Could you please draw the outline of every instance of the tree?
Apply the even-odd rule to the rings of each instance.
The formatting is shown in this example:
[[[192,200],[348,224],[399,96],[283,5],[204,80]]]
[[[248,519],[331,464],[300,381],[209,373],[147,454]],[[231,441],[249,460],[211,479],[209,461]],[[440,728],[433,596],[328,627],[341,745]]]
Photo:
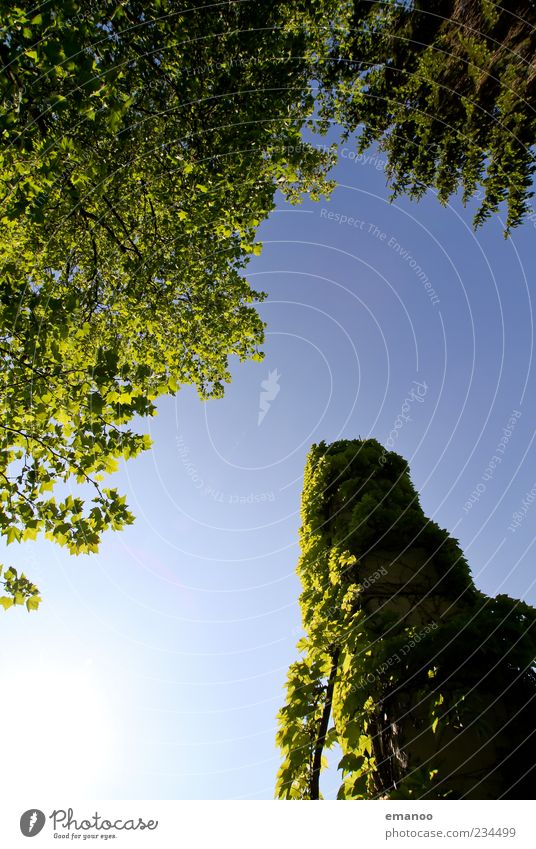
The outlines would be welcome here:
[[[242,273],[250,257],[261,249],[255,242],[256,227],[272,210],[277,188],[294,202],[307,190],[314,197],[330,188],[325,173],[329,158],[301,140],[300,129],[314,102],[308,73],[307,40],[318,26],[312,17],[306,30],[297,23],[293,4],[219,3],[197,8],[167,0],[112,0],[96,3],[67,1],[4,6],[0,13],[0,57],[5,65],[0,85],[1,178],[2,210],[0,221],[1,324],[0,533],[8,543],[35,537],[40,531],[75,553],[96,551],[103,531],[122,527],[133,519],[118,491],[102,486],[102,476],[116,469],[119,458],[134,457],[149,446],[149,440],[127,427],[135,417],[154,415],[156,399],[190,382],[203,398],[220,397],[229,378],[229,357],[260,359],[264,327],[252,304],[264,296],[252,290]],[[14,600],[21,595],[9,579],[4,586]],[[82,484],[80,496],[71,494],[69,483]]]
[[[280,798],[318,799],[320,772],[326,764],[324,751],[338,744],[342,750],[340,799],[532,798],[536,763],[536,744],[533,719],[535,698],[536,610],[503,594],[491,599],[476,588],[457,542],[424,515],[404,460],[372,439],[313,445],[306,466],[302,501],[301,556],[297,569],[303,586],[300,602],[305,635],[299,642],[300,658],[289,669],[286,705],[280,710],[278,740],[283,756],[276,792]]]
[[[374,141],[387,152],[389,175],[395,197],[404,192],[417,199],[432,186],[443,204],[461,187],[464,201],[475,195],[482,200],[474,222],[478,226],[505,201],[508,209],[506,232],[521,221],[527,210],[534,165],[534,146],[536,139],[536,4],[530,0],[497,4],[486,0],[426,0],[374,2],[355,0],[351,5],[347,29],[339,31],[334,39],[331,57],[323,72],[324,99],[323,114],[326,121],[337,118],[349,134],[360,129],[359,148],[362,152]]]
[[[257,227],[273,208],[276,189],[296,203],[304,191],[314,198],[332,187],[326,175],[331,157],[302,140],[302,125],[323,130],[338,117],[348,133],[362,125],[361,147],[378,140],[388,150],[394,189],[417,196],[434,184],[444,202],[461,181],[467,198],[482,180],[487,194],[477,220],[482,220],[507,196],[510,227],[520,220],[526,207],[533,164],[533,74],[523,74],[533,55],[533,4],[527,3],[518,19],[506,4],[441,2],[424,12],[419,4],[333,2],[220,2],[199,7],[170,0],[69,0],[19,3],[0,8],[0,104],[0,272],[1,424],[0,431],[0,533],[9,543],[44,532],[74,552],[94,551],[104,530],[123,526],[133,518],[117,491],[101,487],[99,477],[114,469],[119,458],[137,455],[149,442],[126,427],[137,416],[154,415],[156,399],[190,382],[203,398],[220,397],[229,378],[229,357],[260,358],[264,327],[253,305],[264,296],[250,288],[243,271],[260,247],[254,240]],[[94,498],[73,496],[64,483],[87,484]]]

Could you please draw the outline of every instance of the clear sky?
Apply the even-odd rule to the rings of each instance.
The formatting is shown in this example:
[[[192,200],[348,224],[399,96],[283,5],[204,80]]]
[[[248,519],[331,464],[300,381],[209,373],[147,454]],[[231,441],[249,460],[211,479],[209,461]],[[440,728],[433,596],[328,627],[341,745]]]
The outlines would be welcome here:
[[[2,552],[4,563],[24,564],[45,599],[39,611],[30,615],[20,608],[3,613],[0,655],[3,715],[2,757],[14,766],[1,774],[2,792],[34,792],[34,805],[46,790],[60,805],[78,796],[103,799],[272,798],[278,759],[274,738],[285,678],[300,633],[296,568],[300,494],[306,453],[314,441],[374,436],[407,458],[426,513],[461,540],[478,586],[487,593],[504,592],[536,604],[533,543],[536,499],[525,497],[536,484],[535,377],[533,365],[534,225],[530,220],[505,241],[499,216],[475,234],[470,227],[472,211],[456,203],[443,209],[431,194],[418,204],[403,199],[389,205],[382,155],[350,159],[354,147],[343,145],[335,175],[339,184],[330,201],[290,207],[282,203],[259,231],[265,249],[249,265],[250,282],[270,295],[260,309],[268,325],[264,363],[233,364],[233,380],[223,400],[202,403],[189,387],[159,404],[159,416],[145,424],[154,439],[153,451],[123,466],[113,479],[138,518],[131,528],[105,537],[99,555],[74,558],[48,542],[28,543]],[[332,796],[337,783],[329,777],[324,795]]]

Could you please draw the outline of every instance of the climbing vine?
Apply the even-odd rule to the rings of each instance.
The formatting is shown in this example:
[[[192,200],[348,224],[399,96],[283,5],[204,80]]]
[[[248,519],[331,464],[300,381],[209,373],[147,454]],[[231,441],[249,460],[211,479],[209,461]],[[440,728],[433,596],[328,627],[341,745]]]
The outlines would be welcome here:
[[[328,765],[325,752],[337,744],[342,753],[339,799],[395,798],[484,798],[501,794],[522,798],[536,758],[530,739],[536,680],[532,669],[536,652],[536,610],[504,595],[491,599],[476,589],[458,542],[424,515],[404,460],[372,440],[313,445],[306,464],[302,502],[301,555],[297,568],[303,589],[300,598],[304,635],[298,643],[300,658],[289,667],[286,702],[279,714],[278,743],[284,758],[278,775],[276,796],[287,799],[321,799],[319,772]]]

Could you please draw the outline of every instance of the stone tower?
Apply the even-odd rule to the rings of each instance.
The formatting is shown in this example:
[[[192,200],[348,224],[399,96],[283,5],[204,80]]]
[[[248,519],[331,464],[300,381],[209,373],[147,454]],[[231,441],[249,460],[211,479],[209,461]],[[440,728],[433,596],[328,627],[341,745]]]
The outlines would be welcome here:
[[[372,439],[314,445],[308,456],[302,501],[301,555],[297,570],[304,588],[300,598],[305,635],[298,644],[300,659],[290,667],[287,702],[280,712],[279,742],[284,756],[276,793],[282,798],[320,798],[319,780],[324,750],[338,743],[342,749],[340,798],[462,798],[466,799],[533,798],[536,773],[536,678],[533,668],[536,651],[536,610],[507,596],[488,597],[476,588],[458,542],[424,515],[404,460]]]

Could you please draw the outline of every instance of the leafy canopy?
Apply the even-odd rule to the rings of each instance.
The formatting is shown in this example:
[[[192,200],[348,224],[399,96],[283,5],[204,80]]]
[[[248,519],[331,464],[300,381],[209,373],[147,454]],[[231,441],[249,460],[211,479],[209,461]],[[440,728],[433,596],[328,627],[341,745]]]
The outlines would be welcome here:
[[[0,249],[0,502],[0,533],[8,543],[45,533],[74,552],[95,551],[103,531],[133,521],[123,499],[115,490],[101,486],[101,476],[148,447],[148,440],[128,427],[135,417],[153,415],[157,398],[189,383],[205,398],[220,397],[230,377],[229,358],[260,358],[264,327],[253,305],[264,296],[251,289],[243,273],[251,256],[259,252],[255,231],[273,208],[277,188],[294,203],[307,191],[314,199],[331,188],[325,174],[330,158],[302,140],[303,123],[322,131],[338,119],[348,134],[359,128],[361,149],[376,141],[387,149],[394,191],[419,197],[427,186],[435,186],[443,203],[461,183],[468,198],[482,181],[486,192],[477,224],[507,198],[510,227],[519,222],[526,210],[533,163],[534,122],[532,73],[534,4],[524,4],[517,17],[508,4],[437,2],[433,4],[357,2],[222,2],[200,6],[169,0],[94,0],[33,3],[21,0],[0,8]],[[81,497],[70,495],[69,482],[82,484]]]
[[[254,232],[273,207],[276,188],[294,202],[307,190],[315,197],[330,188],[325,176],[328,157],[301,141],[300,129],[313,104],[303,26],[296,26],[294,4],[222,3],[200,8],[165,0],[92,2],[5,3],[0,12],[0,55],[5,67],[0,82],[1,117],[0,304],[0,406],[0,533],[8,543],[45,534],[74,553],[96,551],[103,531],[122,527],[133,519],[120,493],[102,485],[103,475],[113,472],[121,458],[134,457],[149,446],[149,440],[128,427],[135,417],[154,415],[157,397],[175,392],[181,384],[194,384],[202,398],[220,397],[229,378],[229,358],[259,359],[264,327],[252,304],[264,296],[251,289],[243,273],[250,256],[261,251]],[[81,484],[80,496],[71,493],[70,482]],[[308,29],[310,37],[316,26],[313,15]]]
[[[339,120],[348,134],[360,130],[359,145],[361,152],[374,142],[387,152],[389,175],[395,197],[404,192],[417,199],[430,187],[436,190],[440,201],[445,204],[461,187],[465,202],[475,194],[481,201],[474,223],[478,226],[505,201],[508,209],[506,231],[520,223],[527,211],[535,160],[536,122],[536,3],[511,1],[499,4],[486,0],[434,0],[402,2],[398,0],[357,0],[350,2],[346,29],[339,29],[333,42],[331,58],[323,69],[323,116],[326,121]]]

